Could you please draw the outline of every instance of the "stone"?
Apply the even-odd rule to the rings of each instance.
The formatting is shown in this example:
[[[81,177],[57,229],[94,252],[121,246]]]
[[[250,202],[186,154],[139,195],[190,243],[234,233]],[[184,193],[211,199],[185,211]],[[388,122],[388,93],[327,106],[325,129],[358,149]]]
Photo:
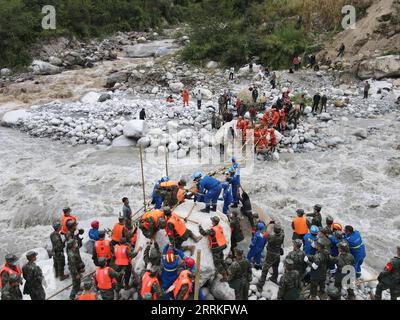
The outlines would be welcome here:
[[[101,96],[101,94],[96,92],[87,92],[80,100],[81,102],[87,104],[93,104],[97,102]]]
[[[151,139],[150,138],[146,136],[147,137],[143,137],[138,140],[137,143],[138,146],[143,146],[141,147],[145,148],[149,147],[151,143]]]
[[[51,64],[50,63],[39,60],[34,60],[31,65],[30,68],[35,74],[42,75],[49,75],[56,74],[61,72],[61,69],[58,67]]]
[[[10,69],[6,68],[4,68],[0,70],[0,76],[5,77],[11,75],[11,73],[12,73]]]
[[[175,93],[180,93],[182,89],[183,91],[184,85],[184,84],[180,82],[170,82],[169,85],[170,90]]]
[[[131,73],[128,71],[118,71],[120,72],[115,72],[109,75],[106,81],[106,87],[109,88],[113,88],[118,83],[125,83],[128,79]]]
[[[174,41],[173,39],[165,39],[167,40],[162,40],[145,43],[140,43],[133,46],[130,46],[125,49],[127,57],[132,58],[139,58],[152,57],[156,56],[159,57],[167,55],[176,51],[179,47]]]
[[[332,119],[332,116],[328,113],[324,113],[326,112],[322,113],[319,116],[320,120],[324,121],[328,121]]]
[[[358,68],[357,74],[360,79],[367,79],[372,78],[379,79],[391,77],[400,77],[400,55],[388,55],[386,56],[382,56],[366,60],[361,62]]]
[[[111,95],[107,93],[103,93],[105,94],[101,94],[98,100],[98,102],[106,102],[104,101],[109,100],[111,99]]]
[[[13,110],[15,111],[10,111],[4,114],[2,119],[1,121],[1,125],[6,126],[13,126],[17,125],[19,121],[23,121],[27,120],[30,116],[30,112],[29,114],[26,110]]]
[[[368,135],[368,133],[366,129],[360,128],[356,130],[351,134],[362,139],[366,139]]]
[[[346,103],[345,104],[345,100],[335,100],[334,105],[336,106],[334,107],[341,108],[345,107]]]
[[[140,120],[134,119],[136,120],[131,120],[126,123],[123,129],[123,133],[125,137],[130,138],[134,138],[138,139],[142,137],[143,137],[145,129],[145,122],[144,120]]]
[[[62,61],[60,58],[52,56],[50,56],[49,61],[50,64],[57,66],[61,66],[63,62]]]
[[[218,68],[218,62],[214,61],[210,61],[206,64],[206,68],[209,69],[214,69]]]

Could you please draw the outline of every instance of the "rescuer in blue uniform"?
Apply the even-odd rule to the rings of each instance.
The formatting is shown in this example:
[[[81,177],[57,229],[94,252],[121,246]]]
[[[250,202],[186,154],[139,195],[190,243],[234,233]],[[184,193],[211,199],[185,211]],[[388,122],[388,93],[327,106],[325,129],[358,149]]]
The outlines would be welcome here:
[[[345,233],[344,238],[349,244],[350,249],[350,253],[354,256],[355,262],[355,266],[356,276],[358,279],[361,275],[361,266],[366,256],[366,250],[360,234],[359,231],[354,230],[353,227],[349,225],[345,227],[344,231]]]
[[[193,176],[194,181],[197,185],[198,193],[200,195],[204,195],[204,201],[207,206],[203,209],[199,211],[207,213],[211,211],[216,211],[217,207],[217,202],[222,189],[222,185],[220,181],[210,176],[204,176],[203,178],[201,172],[195,172]]]

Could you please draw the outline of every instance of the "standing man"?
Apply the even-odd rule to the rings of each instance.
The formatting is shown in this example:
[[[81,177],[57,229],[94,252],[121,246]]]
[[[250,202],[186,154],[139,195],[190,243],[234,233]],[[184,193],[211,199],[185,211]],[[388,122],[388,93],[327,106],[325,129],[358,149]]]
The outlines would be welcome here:
[[[17,262],[18,262],[18,258],[13,254],[8,254],[4,257],[6,262],[0,270],[0,289],[1,289],[7,284],[8,284],[10,278],[13,274],[18,276],[20,280],[20,284],[22,284],[22,278],[21,280],[22,273],[20,268]]]
[[[237,161],[237,159],[234,155],[231,159],[232,164],[229,170],[231,174],[231,181],[232,189],[233,207],[236,208],[238,207],[239,199],[240,178],[240,165]]]
[[[313,98],[313,100],[312,113],[314,114],[318,111],[319,105],[321,98],[321,97],[320,93],[316,93]]]
[[[183,104],[184,108],[185,106],[189,106],[189,91],[186,89],[184,89],[182,93]]]
[[[359,278],[361,275],[361,266],[366,256],[366,253],[365,246],[362,239],[360,234],[359,231],[354,230],[352,226],[348,225],[349,226],[345,226],[344,232],[345,232],[344,238],[349,244],[351,254],[354,256],[355,260],[356,277]]]
[[[114,255],[115,259],[114,263],[116,267],[116,271],[123,275],[124,284],[124,288],[127,290],[129,287],[129,281],[131,276],[132,270],[132,266],[131,262],[143,248],[139,247],[137,251],[133,253],[127,242],[127,239],[124,237],[120,239],[120,243],[114,246]],[[122,278],[120,281],[122,287]]]
[[[329,253],[325,249],[323,244],[319,240],[315,242],[317,252],[314,256],[305,257],[305,262],[309,263],[310,271],[310,290],[311,300],[315,300],[318,292],[321,300],[326,298],[325,289],[325,285],[326,275],[328,267],[329,257]],[[319,292],[317,291],[319,287]]]
[[[230,227],[232,232],[231,235],[231,256],[234,257],[234,251],[237,246],[237,242],[238,243],[244,240],[244,236],[241,227],[240,223],[240,219],[238,216],[238,210],[234,208],[231,212],[230,221]]]
[[[277,73],[273,72],[270,78],[270,83],[272,87],[272,89],[275,89],[276,87],[276,77],[277,79],[276,74]]]
[[[146,115],[145,110],[143,107],[140,112],[139,117],[140,120],[144,120],[146,119]]]
[[[46,297],[45,291],[42,284],[44,280],[43,274],[41,268],[35,264],[36,258],[38,254],[33,251],[29,251],[26,256],[28,263],[23,266],[22,270],[23,274],[23,278],[26,280],[25,284],[23,294],[29,294],[32,300],[45,300],[45,295]]]
[[[200,88],[196,94],[197,103],[197,107],[199,111],[201,108],[203,96],[201,91]]]
[[[221,282],[226,282],[228,279],[228,268],[224,260],[224,255],[223,250],[227,247],[227,243],[222,227],[219,225],[220,219],[216,216],[212,217],[211,216],[212,228],[205,230],[199,224],[199,231],[201,235],[208,237],[210,247],[212,254],[214,264],[217,270],[222,276]]]
[[[65,235],[68,233],[67,222],[71,220],[76,222],[77,220],[77,218],[76,217],[71,215],[71,208],[69,207],[67,207],[63,209],[63,212],[60,223],[61,223],[61,228],[60,233]]]
[[[257,230],[252,239],[249,249],[247,257],[247,259],[251,264],[253,259],[255,260],[254,266],[256,270],[258,270],[262,269],[261,264],[261,256],[263,251],[266,244],[266,238],[264,237],[265,231],[265,226],[264,224],[260,222],[257,226]]]
[[[113,251],[113,247],[111,244],[110,240],[105,240],[106,232],[102,229],[99,233],[99,240],[96,241],[93,248],[92,258],[95,265],[98,266],[100,258],[105,258],[108,264],[110,264],[112,256]]]
[[[235,251],[235,259],[231,265],[228,270],[228,283],[231,288],[235,290],[235,300],[248,300],[248,295],[250,283],[252,280],[252,271],[251,264],[247,260],[243,258],[243,250],[237,248]]]
[[[123,205],[122,210],[123,217],[127,220],[131,220],[132,215],[132,211],[130,206],[129,203],[129,199],[127,197],[123,197],[122,200]]]
[[[257,102],[258,96],[258,91],[256,87],[254,86],[253,85],[252,95],[253,103],[255,104]]]
[[[11,274],[9,278],[8,283],[2,288],[1,293],[1,300],[23,300],[23,297],[21,291],[19,287],[22,281],[20,276],[16,274]]]
[[[80,290],[81,283],[82,273],[84,273],[85,267],[80,255],[78,245],[76,240],[72,239],[67,242],[68,261],[68,265],[70,273],[72,280],[72,289],[70,293],[70,300],[75,300],[76,295]]]
[[[366,81],[364,85],[364,95],[363,99],[368,99],[370,87],[370,85],[368,81]]]
[[[120,242],[120,240],[124,237],[126,240],[128,237],[128,231],[125,226],[125,219],[121,212],[118,218],[119,222],[114,225],[111,236],[111,242],[112,246],[114,246]]]
[[[345,46],[344,43],[342,43],[338,51],[338,53],[337,57],[343,57],[344,55],[345,50]]]
[[[231,67],[230,70],[229,76],[229,80],[234,80],[234,67]]]
[[[61,223],[57,221],[53,224],[54,231],[51,233],[50,238],[52,244],[53,260],[53,264],[55,272],[55,277],[62,281],[70,276],[64,274],[65,260],[64,250],[65,244],[62,238],[60,233],[61,227]]]
[[[138,291],[142,300],[159,300],[163,299],[164,294],[161,288],[158,278],[158,270],[155,266],[151,266],[151,268],[143,273],[143,275],[141,279],[141,283],[138,289]]]
[[[327,112],[327,103],[328,99],[326,95],[326,93],[324,93],[321,99],[321,104],[320,113],[322,113],[322,111]]]
[[[318,227],[318,228],[322,227],[322,217],[321,212],[322,206],[318,204],[316,204],[313,209],[314,210],[313,213],[307,213],[306,216],[312,218],[311,225],[314,225]]]
[[[281,226],[277,224],[273,221],[269,223],[274,225],[273,234],[266,232],[265,234],[267,242],[267,252],[265,260],[263,265],[261,277],[259,279],[257,286],[258,291],[261,292],[265,284],[269,269],[272,267],[273,271],[272,276],[268,279],[277,284],[278,270],[280,261],[280,257],[283,253],[284,233]]]
[[[301,290],[301,286],[300,275],[298,271],[294,269],[294,261],[288,258],[286,258],[284,262],[284,273],[281,278],[279,282],[279,289],[277,297],[278,300],[298,300],[300,296]]]
[[[286,258],[291,260],[293,261],[293,265],[292,270],[296,270],[299,274],[300,280],[304,278],[307,265],[304,261],[304,259],[306,255],[304,251],[301,248],[303,244],[302,240],[298,239],[294,240],[293,241],[293,251],[289,252]]]
[[[378,284],[376,288],[375,300],[382,300],[382,291],[389,289],[390,291],[391,300],[397,300],[400,295],[400,245],[397,248],[397,255],[388,262],[385,267],[383,271],[379,274],[378,279]]]
[[[305,213],[303,209],[297,209],[296,211],[297,217],[293,219],[292,224],[293,233],[292,240],[300,239],[303,240],[304,236],[308,233],[309,227],[309,223],[304,215]]]

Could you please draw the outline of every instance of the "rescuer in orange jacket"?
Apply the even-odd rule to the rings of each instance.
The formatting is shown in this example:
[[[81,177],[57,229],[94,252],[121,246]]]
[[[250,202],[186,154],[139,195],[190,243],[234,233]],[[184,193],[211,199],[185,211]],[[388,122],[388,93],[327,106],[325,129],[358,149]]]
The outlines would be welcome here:
[[[137,234],[138,227],[137,229],[136,224],[132,224],[132,221],[130,220],[126,222],[126,227],[128,231],[128,242],[131,246],[132,249],[134,249],[136,245],[138,233]]]
[[[92,282],[90,281],[85,281],[83,284],[83,292],[79,294],[76,298],[76,300],[98,300],[97,297],[96,293],[92,290]]]
[[[250,130],[251,128],[251,124],[249,119],[245,119],[247,120],[244,120],[243,131],[242,129],[243,134],[242,135],[242,139],[243,143],[245,143],[247,138],[247,130]]]
[[[126,290],[129,288],[129,281],[131,276],[132,266],[131,262],[137,255],[142,249],[140,246],[136,252],[132,252],[130,246],[127,242],[127,238],[121,238],[120,244],[115,245],[114,250],[114,262],[116,269],[116,271],[123,275],[124,281],[124,286]],[[122,279],[120,279],[120,283],[122,283]]]
[[[269,124],[270,120],[270,110],[267,109],[264,113],[263,115],[262,122],[264,127],[267,128]]]
[[[118,289],[117,284],[120,276],[115,270],[108,266],[107,259],[103,257],[98,259],[98,266],[96,269],[96,273],[94,277],[95,283],[97,288],[100,293],[103,300],[114,300],[114,289]]]
[[[184,89],[182,93],[183,104],[184,108],[185,106],[189,106],[189,91],[186,89]]]
[[[140,294],[140,298],[143,300],[162,300],[164,295],[160,285],[160,283],[158,279],[158,269],[154,266],[153,266],[148,270],[146,270],[143,274],[141,278],[141,282],[139,290],[138,290]]]
[[[166,218],[164,212],[161,210],[155,209],[144,213],[140,220],[139,224],[139,228],[140,228],[144,236],[149,239],[153,239],[155,236],[158,230],[163,229],[166,227]]]
[[[277,108],[272,108],[271,111],[272,115],[271,116],[272,119],[271,120],[273,127],[273,128],[277,128],[278,127],[278,123],[280,119],[280,117],[279,112],[275,109]]]
[[[92,257],[94,263],[97,267],[99,265],[98,262],[99,258],[105,258],[108,264],[109,265],[110,265],[113,254],[113,247],[110,240],[106,240],[105,238],[106,234],[106,230],[100,230],[99,233],[99,240],[96,241],[93,248]]]
[[[178,216],[177,214],[173,213],[169,207],[163,207],[163,211],[167,220],[166,228],[166,232],[169,238],[170,242],[174,244],[175,248],[182,249],[182,243],[189,238],[193,239],[196,242],[200,241],[202,237],[200,236],[195,236],[192,231],[187,228],[185,223],[183,219]]]
[[[268,152],[269,144],[267,139],[268,131],[266,128],[260,127],[260,140],[258,143],[257,148],[258,146],[258,150],[257,154],[259,154],[262,150],[263,146],[265,146],[265,148]]]
[[[63,209],[63,212],[60,223],[61,223],[61,229],[60,233],[65,235],[68,233],[67,222],[70,220],[77,221],[77,219],[76,217],[71,215],[71,208],[67,207]]]
[[[294,218],[292,222],[292,226],[293,232],[292,240],[300,239],[303,240],[304,235],[308,233],[309,231],[310,223],[309,223],[304,215],[305,213],[303,209],[297,209],[296,211],[297,217]]]
[[[114,246],[120,242],[121,238],[128,238],[128,231],[126,227],[125,226],[125,218],[121,215],[120,214],[118,220],[120,221],[114,225],[111,236],[111,244]]]
[[[193,288],[193,278],[192,273],[188,270],[182,270],[179,275],[175,282],[173,284],[173,296],[175,300],[187,300]]]
[[[275,130],[274,128],[270,128],[268,129],[269,137],[269,141],[271,145],[271,152],[274,152],[277,144],[276,136],[275,134]]]
[[[228,277],[228,271],[227,273],[228,268],[225,262],[223,250],[227,248],[227,243],[222,227],[219,225],[220,219],[216,216],[210,218],[212,223],[212,228],[205,230],[199,224],[199,230],[201,235],[208,237],[209,243],[211,250],[214,263],[217,270],[223,277],[221,281],[227,281]]]
[[[14,274],[20,277],[20,284],[22,284],[22,273],[20,268],[17,263],[18,259],[14,254],[7,254],[5,258],[6,262],[0,270],[0,289],[1,289],[6,285],[9,283],[9,279],[11,274]]]

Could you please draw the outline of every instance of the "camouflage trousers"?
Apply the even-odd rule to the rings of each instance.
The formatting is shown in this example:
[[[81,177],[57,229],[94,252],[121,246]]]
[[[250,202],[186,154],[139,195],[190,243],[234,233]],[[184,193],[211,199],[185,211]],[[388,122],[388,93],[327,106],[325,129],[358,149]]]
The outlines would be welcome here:
[[[65,263],[65,259],[64,252],[55,252],[53,258],[53,264],[55,271],[56,277],[60,276],[60,275],[64,274]]]

